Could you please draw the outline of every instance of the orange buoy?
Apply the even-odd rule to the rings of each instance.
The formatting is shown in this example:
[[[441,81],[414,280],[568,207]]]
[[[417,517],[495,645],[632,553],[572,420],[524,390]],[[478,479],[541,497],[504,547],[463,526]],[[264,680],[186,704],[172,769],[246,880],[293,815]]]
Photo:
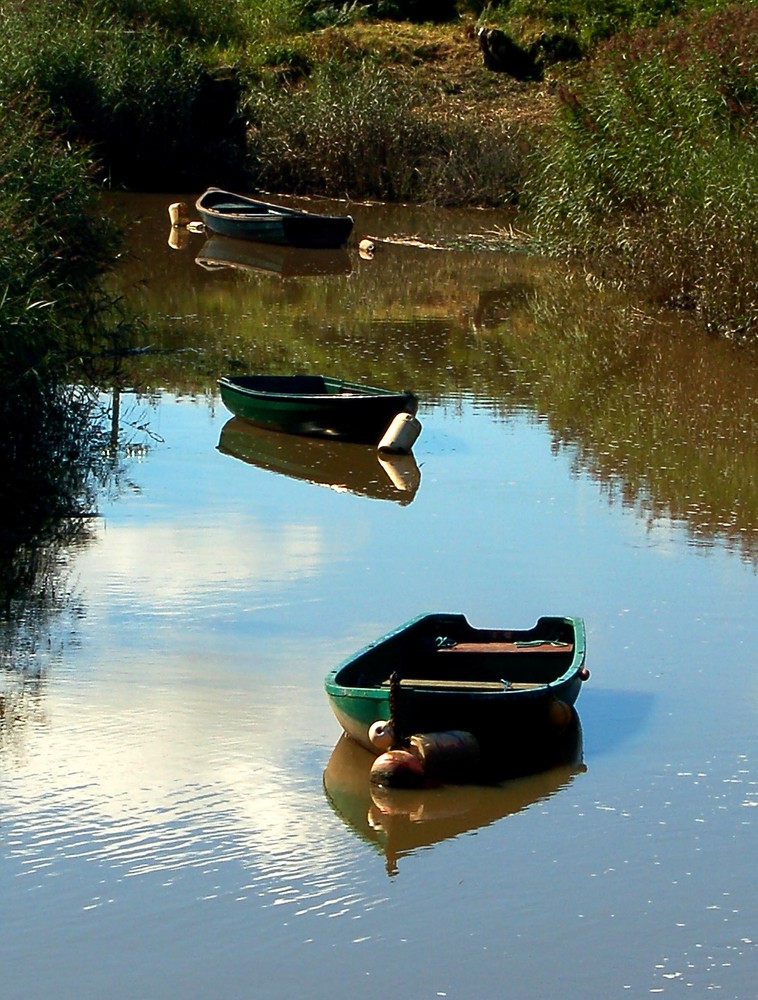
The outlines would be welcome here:
[[[447,780],[461,782],[472,781],[478,772],[480,761],[480,750],[479,743],[473,735],[464,731],[455,730],[443,732],[416,734],[410,737],[410,746],[421,761],[427,773],[442,781]]]
[[[370,779],[372,783],[394,788],[419,788],[424,786],[426,782],[426,776],[423,764],[416,755],[407,750],[397,749],[387,751],[376,758],[372,765],[370,773]]]

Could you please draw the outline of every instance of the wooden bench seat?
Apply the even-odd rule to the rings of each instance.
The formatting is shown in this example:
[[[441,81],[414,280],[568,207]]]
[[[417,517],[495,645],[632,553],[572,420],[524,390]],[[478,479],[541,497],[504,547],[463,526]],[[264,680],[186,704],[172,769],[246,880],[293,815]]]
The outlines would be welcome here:
[[[454,645],[448,646],[442,646],[436,650],[436,654],[459,654],[463,653],[481,655],[525,653],[573,653],[573,643],[553,643],[549,642],[531,643],[505,642],[459,642]]]
[[[522,682],[509,682],[503,679],[499,680],[477,680],[422,678],[400,678],[400,687],[412,687],[471,692],[498,692],[535,689],[544,686],[542,683]],[[390,680],[384,680],[382,687],[390,687]]]

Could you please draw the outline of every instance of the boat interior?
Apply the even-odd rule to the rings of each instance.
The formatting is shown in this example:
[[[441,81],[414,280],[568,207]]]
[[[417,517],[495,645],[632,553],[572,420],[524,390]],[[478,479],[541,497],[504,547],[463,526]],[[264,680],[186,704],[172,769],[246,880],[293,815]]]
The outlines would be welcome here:
[[[295,209],[285,206],[272,205],[229,192],[218,189],[206,191],[200,200],[204,209],[221,213],[226,216],[238,216],[242,218],[268,216],[276,217],[305,214]]]
[[[257,392],[276,393],[291,395],[324,395],[330,391],[324,378],[319,375],[302,374],[293,376],[261,375],[243,375],[233,377],[230,381],[239,388]]]
[[[519,690],[542,686],[557,680],[570,668],[574,655],[574,634],[572,625],[564,619],[541,619],[534,629],[522,631],[472,628],[465,620],[422,621],[363,652],[340,671],[337,682],[349,686],[384,686],[389,684],[390,674],[396,673],[402,686],[430,688],[489,691]]]

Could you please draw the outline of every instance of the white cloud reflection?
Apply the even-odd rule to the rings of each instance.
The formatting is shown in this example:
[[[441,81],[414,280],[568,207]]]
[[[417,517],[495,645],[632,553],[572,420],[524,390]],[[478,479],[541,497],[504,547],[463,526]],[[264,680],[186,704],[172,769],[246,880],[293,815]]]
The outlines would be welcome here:
[[[265,529],[251,519],[225,517],[223,524],[196,522],[188,524],[153,522],[108,524],[102,528],[97,544],[84,554],[79,565],[80,574],[88,586],[108,586],[115,595],[131,592],[147,603],[173,604],[177,599],[184,601],[201,591],[221,590],[241,585],[276,585],[314,576],[328,553],[319,525],[290,523],[279,526],[276,532]]]

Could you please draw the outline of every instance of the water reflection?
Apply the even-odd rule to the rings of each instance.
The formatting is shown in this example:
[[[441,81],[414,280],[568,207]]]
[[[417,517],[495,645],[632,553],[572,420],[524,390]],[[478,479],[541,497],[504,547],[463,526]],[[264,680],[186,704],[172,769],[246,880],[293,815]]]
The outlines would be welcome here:
[[[198,265],[211,272],[230,269],[245,272],[260,272],[272,274],[282,278],[315,275],[348,275],[352,272],[351,258],[346,250],[313,250],[264,244],[214,235],[206,240],[195,259]]]
[[[554,795],[573,781],[575,776],[587,770],[582,760],[582,738],[580,721],[576,717],[573,727],[558,758],[545,770],[496,785],[452,785],[420,790],[384,788],[370,783],[370,769],[375,757],[344,734],[336,744],[324,772],[324,787],[327,798],[335,811],[354,832],[385,855],[387,874],[396,875],[400,859],[439,842],[472,832],[525,809]]]
[[[47,717],[44,694],[45,678],[40,675],[29,675],[25,672],[3,671],[0,675],[0,754],[15,753],[21,745],[25,734],[29,726],[39,726],[44,724]]]
[[[477,303],[471,317],[472,326],[478,332],[493,328],[509,320],[512,316],[525,307],[529,300],[529,296],[537,291],[538,287],[536,283],[524,280],[513,280],[492,288],[484,288],[479,291]]]
[[[180,374],[157,368],[157,354],[135,358],[134,384],[182,385],[189,359],[185,345],[197,343],[198,371],[215,371],[234,358],[243,370],[323,369],[325,363],[354,381],[375,381],[378,373],[388,384],[413,385],[431,403],[467,393],[505,418],[515,410],[527,410],[549,426],[557,448],[572,448],[576,470],[594,478],[611,501],[633,509],[651,524],[651,543],[662,544],[655,530],[659,521],[681,521],[695,546],[706,548],[723,541],[758,565],[758,458],[754,430],[758,416],[758,351],[704,338],[685,316],[643,312],[638,303],[591,275],[575,274],[562,266],[522,254],[476,250],[470,234],[496,228],[499,216],[492,213],[422,211],[401,206],[354,206],[357,234],[376,233],[378,250],[371,261],[349,251],[349,273],[270,281],[270,272],[225,268],[225,281],[194,263],[202,237],[192,237],[186,253],[174,253],[165,246],[166,196],[121,198],[132,224],[133,257],[126,258],[117,283],[144,312],[151,345],[165,350],[184,349]],[[445,246],[441,252],[414,245],[402,234],[418,236],[418,243]]]
[[[228,421],[222,429],[218,446],[220,452],[262,469],[356,495],[397,502],[402,505],[410,505],[418,490],[422,476],[413,455],[380,455],[374,447],[267,431],[235,417]]]

